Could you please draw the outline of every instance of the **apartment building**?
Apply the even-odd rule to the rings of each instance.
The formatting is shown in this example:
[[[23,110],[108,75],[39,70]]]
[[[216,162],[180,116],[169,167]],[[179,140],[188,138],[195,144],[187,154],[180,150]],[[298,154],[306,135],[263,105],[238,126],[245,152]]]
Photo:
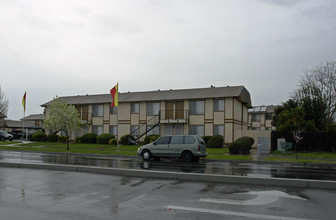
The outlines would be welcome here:
[[[267,106],[253,106],[255,107],[249,109],[248,111],[249,119],[249,129],[254,130],[269,130],[267,131],[275,130],[275,127],[271,124],[273,117],[275,114],[275,108],[278,106],[269,105]]]
[[[153,91],[119,93],[119,106],[111,108],[111,103],[112,99],[110,94],[58,97],[67,103],[75,106],[85,126],[79,131],[74,132],[71,137],[76,137],[84,134],[90,132],[98,134],[106,133],[115,134],[118,138],[126,134],[131,134],[136,137],[141,141],[149,134],[169,135],[170,134],[196,134],[202,136],[220,134],[224,136],[225,143],[229,143],[236,139],[236,130],[248,130],[248,109],[251,108],[251,100],[249,92],[244,86],[222,87],[216,87],[212,86],[207,88]],[[48,117],[48,102],[40,106],[45,107],[46,117]]]

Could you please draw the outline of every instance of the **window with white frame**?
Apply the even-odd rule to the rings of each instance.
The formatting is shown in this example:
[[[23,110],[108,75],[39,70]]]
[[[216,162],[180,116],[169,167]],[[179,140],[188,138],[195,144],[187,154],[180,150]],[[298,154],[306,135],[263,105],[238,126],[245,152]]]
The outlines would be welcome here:
[[[101,104],[96,104],[92,105],[93,118],[94,117],[99,117],[103,116],[103,105]]]
[[[147,102],[146,107],[147,111],[147,115],[155,115],[159,114],[160,108],[160,103],[158,102]]]
[[[118,135],[117,128],[117,126],[115,125],[111,126],[109,126],[109,134],[116,135]]]
[[[194,115],[197,114],[204,114],[204,100],[191,100],[190,103],[190,114]]]
[[[214,125],[214,128],[213,135],[220,135],[224,136],[224,125]]]
[[[215,99],[214,102],[214,111],[224,111],[224,99]]]
[[[139,112],[139,103],[135,102],[136,103],[131,103],[131,114],[138,114]]]
[[[98,135],[101,135],[103,132],[103,126],[92,126],[92,133],[94,133]]]
[[[192,135],[198,135],[202,137],[204,136],[204,126],[202,125],[190,125],[189,128],[189,134]]]

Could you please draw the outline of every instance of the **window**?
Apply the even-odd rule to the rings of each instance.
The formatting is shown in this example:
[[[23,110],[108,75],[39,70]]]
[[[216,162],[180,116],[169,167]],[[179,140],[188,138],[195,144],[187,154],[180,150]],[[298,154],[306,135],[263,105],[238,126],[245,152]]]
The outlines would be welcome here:
[[[131,103],[131,114],[138,114],[139,112],[139,103]]]
[[[111,107],[110,105],[110,114],[118,114],[118,107]]]
[[[151,130],[146,134],[149,135],[155,134],[160,135],[160,126],[159,125],[155,127],[153,127],[155,128]],[[147,129],[148,130],[152,127],[154,126],[149,126],[148,124]]]
[[[156,145],[165,144],[169,144],[170,142],[170,138],[172,137],[168,136],[164,136],[166,137],[162,137],[155,142]]]
[[[134,135],[139,135],[139,128],[138,130],[139,126],[137,125],[131,125],[131,134]]]
[[[184,142],[184,136],[172,136],[171,141],[170,145],[171,144],[183,144]]]
[[[147,110],[147,115],[155,115],[159,114],[160,108],[160,103],[158,102],[148,102],[146,106]]]
[[[199,114],[204,114],[204,101],[202,100],[198,100],[196,101],[190,101],[190,114],[194,114],[192,115]]]
[[[175,125],[175,135],[183,135],[184,133],[184,125],[182,124],[177,124],[179,125]]]
[[[215,99],[214,102],[214,111],[224,111],[224,99]]]
[[[266,116],[266,120],[272,120],[273,119],[273,115],[271,113],[267,113]]]
[[[252,121],[255,122],[260,122],[261,120],[260,114],[252,114]]]
[[[185,144],[191,144],[195,143],[195,138],[192,136],[185,136]]]
[[[117,130],[117,126],[116,125],[114,126],[110,126],[109,129],[109,134],[116,135],[118,134]]]
[[[103,116],[103,105],[101,104],[97,105],[92,105],[93,116],[95,117],[99,117]]]
[[[103,126],[92,126],[92,132],[98,135],[101,135],[103,132]]]
[[[202,125],[190,125],[189,130],[189,134],[194,135],[204,136],[204,126]]]
[[[173,133],[173,125],[166,124],[165,126],[164,124],[164,134],[167,135],[172,135]]]
[[[214,125],[214,130],[213,135],[220,135],[224,136],[224,125]]]

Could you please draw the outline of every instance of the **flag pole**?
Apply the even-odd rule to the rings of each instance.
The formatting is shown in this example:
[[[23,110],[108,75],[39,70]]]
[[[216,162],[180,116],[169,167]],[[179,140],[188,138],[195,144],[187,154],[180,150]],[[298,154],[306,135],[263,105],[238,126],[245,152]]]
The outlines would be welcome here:
[[[118,124],[119,126],[119,120],[118,122],[119,115],[118,117],[119,113],[119,99],[118,94],[119,96],[118,92],[119,94],[119,85],[118,85],[119,83],[117,82],[117,92],[116,90],[117,96],[117,100],[118,104],[117,107],[117,152],[119,152],[119,139],[118,141],[119,137],[119,128]]]

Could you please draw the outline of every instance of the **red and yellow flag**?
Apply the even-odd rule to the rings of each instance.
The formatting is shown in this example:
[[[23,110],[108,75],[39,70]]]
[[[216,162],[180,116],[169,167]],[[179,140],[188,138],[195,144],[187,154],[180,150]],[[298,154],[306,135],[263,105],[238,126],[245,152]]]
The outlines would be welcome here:
[[[26,109],[26,92],[25,92],[22,100],[22,104],[24,109],[24,113]]]
[[[111,96],[112,96],[112,100],[111,107],[117,107],[118,105],[118,82],[117,85],[110,90]]]

